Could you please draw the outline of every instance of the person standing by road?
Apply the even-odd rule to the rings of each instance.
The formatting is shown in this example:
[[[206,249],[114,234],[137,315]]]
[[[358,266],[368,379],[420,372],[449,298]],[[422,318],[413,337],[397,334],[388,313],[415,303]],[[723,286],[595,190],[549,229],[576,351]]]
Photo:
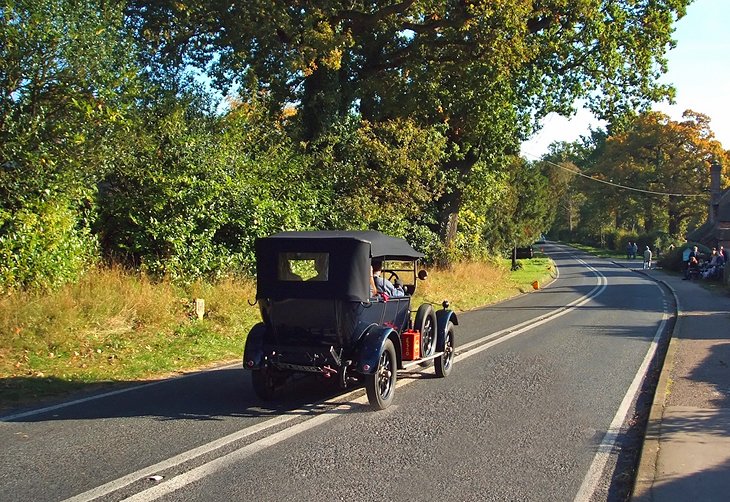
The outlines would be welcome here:
[[[699,257],[698,246],[694,246],[688,253],[688,247],[683,254],[683,260],[685,257],[686,252],[685,267],[685,271],[684,280],[690,279],[694,272],[698,271],[699,265]]]
[[[643,269],[647,270],[651,268],[652,252],[648,245],[647,245],[644,252],[644,256]]]

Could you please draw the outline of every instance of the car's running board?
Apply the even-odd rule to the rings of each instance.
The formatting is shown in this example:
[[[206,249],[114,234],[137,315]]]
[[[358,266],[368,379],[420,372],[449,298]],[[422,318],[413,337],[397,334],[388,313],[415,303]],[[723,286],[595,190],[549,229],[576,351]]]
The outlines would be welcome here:
[[[403,361],[403,369],[407,369],[409,368],[437,358],[441,356],[445,353],[443,352],[437,352],[432,355],[424,358],[410,361]]]

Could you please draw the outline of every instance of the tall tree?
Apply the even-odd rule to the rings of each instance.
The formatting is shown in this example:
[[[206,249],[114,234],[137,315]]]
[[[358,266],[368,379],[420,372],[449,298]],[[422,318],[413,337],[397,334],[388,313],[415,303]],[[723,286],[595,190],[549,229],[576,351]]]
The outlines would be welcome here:
[[[656,80],[665,69],[664,53],[671,45],[672,22],[683,15],[689,0],[581,0],[504,0],[444,1],[431,0],[359,1],[346,4],[332,0],[279,2],[260,0],[238,3],[215,1],[133,0],[129,13],[139,22],[140,33],[179,65],[194,63],[208,68],[221,84],[240,82],[250,73],[280,104],[299,103],[305,140],[315,139],[340,118],[355,109],[370,122],[400,117],[413,118],[425,126],[445,123],[450,155],[442,161],[448,186],[437,202],[442,238],[447,248],[455,237],[466,188],[473,182],[473,168],[482,160],[495,169],[509,169],[520,140],[530,134],[537,120],[552,111],[569,115],[576,99],[583,98],[597,115],[610,121],[630,110],[671,95],[671,90]]]
[[[658,230],[665,231],[672,235],[679,235],[686,230],[687,223],[701,221],[706,213],[706,193],[709,183],[709,165],[715,161],[727,165],[729,158],[719,142],[714,138],[707,116],[689,110],[684,113],[683,121],[672,121],[663,113],[649,112],[639,115],[626,131],[608,138],[605,149],[597,161],[596,169],[614,182],[652,192],[688,195],[665,196],[642,192],[621,191],[614,194],[623,201],[616,206],[637,211],[640,216],[637,221],[646,233]],[[631,221],[630,216],[620,212],[619,225],[628,228]]]
[[[131,40],[127,37],[122,7],[119,3],[84,0],[1,0],[0,5],[0,278],[8,286],[51,286],[74,277],[84,268],[90,255],[95,255],[94,241],[89,234],[90,221],[94,214],[96,184],[103,170],[110,165],[109,132],[122,122],[125,106],[136,83],[137,70]]]
[[[134,51],[125,35],[122,10],[118,4],[106,5],[93,1],[49,0],[4,0],[0,7],[0,161],[4,168],[2,181],[19,183],[11,189],[4,183],[0,184],[4,201],[29,193],[37,194],[43,191],[63,192],[84,183],[84,176],[92,176],[102,157],[105,135],[113,124],[121,118],[124,100],[129,98],[127,92],[136,85],[137,70],[133,57]]]

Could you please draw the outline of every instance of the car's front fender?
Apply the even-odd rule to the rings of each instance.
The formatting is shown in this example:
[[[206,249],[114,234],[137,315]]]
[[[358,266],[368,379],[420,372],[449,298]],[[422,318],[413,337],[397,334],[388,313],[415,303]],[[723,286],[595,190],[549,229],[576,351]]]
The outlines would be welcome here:
[[[402,355],[400,339],[396,331],[392,328],[380,326],[374,326],[363,335],[357,348],[356,357],[357,364],[356,371],[362,374],[371,374],[375,372],[377,368],[382,348],[386,340],[390,338],[395,346],[398,363],[398,368],[402,367]]]
[[[264,342],[267,330],[265,323],[258,323],[250,330],[246,339],[243,360],[243,367],[246,369],[257,369],[262,365],[264,354]]]
[[[458,319],[454,311],[448,309],[444,309],[436,311],[437,325],[437,332],[436,351],[443,351],[445,347],[445,341],[446,329],[450,321],[453,325],[458,325]]]

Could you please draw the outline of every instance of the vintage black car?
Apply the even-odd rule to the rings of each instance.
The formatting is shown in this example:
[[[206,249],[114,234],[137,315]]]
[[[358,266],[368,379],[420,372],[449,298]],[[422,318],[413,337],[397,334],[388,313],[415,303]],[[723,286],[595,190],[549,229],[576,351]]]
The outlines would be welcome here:
[[[342,388],[364,383],[371,408],[383,410],[393,402],[398,369],[434,364],[437,377],[445,377],[451,372],[455,353],[454,325],[458,325],[457,317],[445,301],[437,312],[430,304],[422,304],[413,312],[410,300],[417,282],[426,278],[426,271],[417,271],[418,260],[424,256],[412,248],[404,239],[391,237],[376,231],[315,231],[311,232],[282,232],[256,241],[257,299],[263,321],[252,328],[246,341],[242,366],[252,371],[253,388],[259,399],[270,400],[287,379],[296,374],[316,374],[329,379],[336,378]],[[392,282],[403,282],[404,297],[396,297],[371,293],[373,259],[384,262],[383,275]]]

